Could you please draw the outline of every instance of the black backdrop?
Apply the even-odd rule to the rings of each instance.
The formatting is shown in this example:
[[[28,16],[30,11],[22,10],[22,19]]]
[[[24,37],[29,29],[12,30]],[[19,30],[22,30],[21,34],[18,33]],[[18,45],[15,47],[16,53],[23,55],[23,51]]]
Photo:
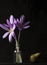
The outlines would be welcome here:
[[[35,63],[37,62],[38,63],[43,62],[47,62],[47,2],[45,1],[37,0],[39,1],[35,0],[13,0],[7,1],[9,0],[2,0],[4,1],[0,1],[0,23],[2,23],[6,22],[6,19],[9,18],[9,17],[11,14],[15,16],[13,17],[20,17],[23,13],[26,17],[28,21],[29,20],[31,22],[30,25],[32,27],[28,28],[30,29],[24,30],[21,32],[20,47],[23,59],[23,62],[27,63],[30,62],[29,59],[30,54],[37,52],[41,52],[41,54],[39,58],[37,59]],[[0,28],[0,63],[13,63],[13,52],[15,47],[14,44],[15,46],[14,42],[15,43],[13,39],[12,43],[9,43],[8,38],[7,38],[3,40],[2,37],[2,35],[6,32],[4,30]]]

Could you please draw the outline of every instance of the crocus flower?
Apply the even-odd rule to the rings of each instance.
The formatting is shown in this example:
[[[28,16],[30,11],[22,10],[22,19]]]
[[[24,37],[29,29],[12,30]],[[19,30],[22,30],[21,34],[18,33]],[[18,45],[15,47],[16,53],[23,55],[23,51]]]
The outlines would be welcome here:
[[[9,34],[9,42],[13,41],[12,40],[12,36],[14,39],[15,35],[15,32],[14,31],[16,27],[16,25],[14,23],[14,19],[13,15],[11,15],[9,21],[8,19],[6,20],[7,24],[0,24],[0,27],[7,31],[3,36],[3,39],[7,37]]]
[[[23,14],[20,18],[20,21],[17,17],[17,21],[16,19],[15,22],[18,28],[18,30],[26,29],[30,27],[28,24],[31,22],[28,22],[24,23],[24,20],[25,16]]]

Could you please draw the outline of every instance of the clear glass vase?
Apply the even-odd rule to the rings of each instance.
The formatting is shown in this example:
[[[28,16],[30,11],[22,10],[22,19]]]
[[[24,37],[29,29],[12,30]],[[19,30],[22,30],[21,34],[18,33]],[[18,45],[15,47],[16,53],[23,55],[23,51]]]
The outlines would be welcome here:
[[[14,51],[14,57],[13,61],[14,59],[14,64],[17,63],[22,63],[22,61],[21,52],[19,50],[18,53],[15,49]]]

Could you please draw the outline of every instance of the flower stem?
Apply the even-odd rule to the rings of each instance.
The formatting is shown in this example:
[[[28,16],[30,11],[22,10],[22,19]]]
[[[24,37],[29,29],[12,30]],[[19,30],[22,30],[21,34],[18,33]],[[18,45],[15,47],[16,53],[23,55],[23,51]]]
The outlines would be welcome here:
[[[19,49],[18,43],[16,39],[16,63],[22,63],[22,59],[21,56]]]
[[[20,31],[18,37],[18,42],[16,38],[15,37],[16,47],[16,63],[22,63],[22,59],[21,54],[19,50],[19,45],[20,35]]]
[[[19,31],[18,40],[18,44],[20,40],[20,35],[21,31]]]

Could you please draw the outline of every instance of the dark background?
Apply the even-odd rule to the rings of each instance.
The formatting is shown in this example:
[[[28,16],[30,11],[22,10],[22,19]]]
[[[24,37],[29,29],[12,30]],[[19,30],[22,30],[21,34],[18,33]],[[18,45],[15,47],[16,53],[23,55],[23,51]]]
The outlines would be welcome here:
[[[13,0],[7,1],[9,0],[2,0],[4,1],[1,0],[0,3],[0,23],[2,23],[6,22],[6,19],[9,18],[9,17],[11,14],[15,16],[13,17],[20,17],[23,13],[25,15],[27,20],[31,22],[30,25],[32,27],[28,28],[30,29],[24,30],[21,32],[20,47],[23,59],[23,63],[30,63],[29,58],[29,57],[32,53],[39,52],[41,53],[40,57],[34,62],[37,63],[35,62],[40,63],[41,63],[45,62],[43,63],[47,62],[47,2],[44,0],[45,1],[37,0],[39,1],[35,0]],[[6,32],[4,30],[0,28],[0,63],[13,63],[13,52],[15,48],[15,44],[14,39],[11,44],[10,42],[9,44],[8,37],[7,38],[3,40],[2,37],[2,35]]]

